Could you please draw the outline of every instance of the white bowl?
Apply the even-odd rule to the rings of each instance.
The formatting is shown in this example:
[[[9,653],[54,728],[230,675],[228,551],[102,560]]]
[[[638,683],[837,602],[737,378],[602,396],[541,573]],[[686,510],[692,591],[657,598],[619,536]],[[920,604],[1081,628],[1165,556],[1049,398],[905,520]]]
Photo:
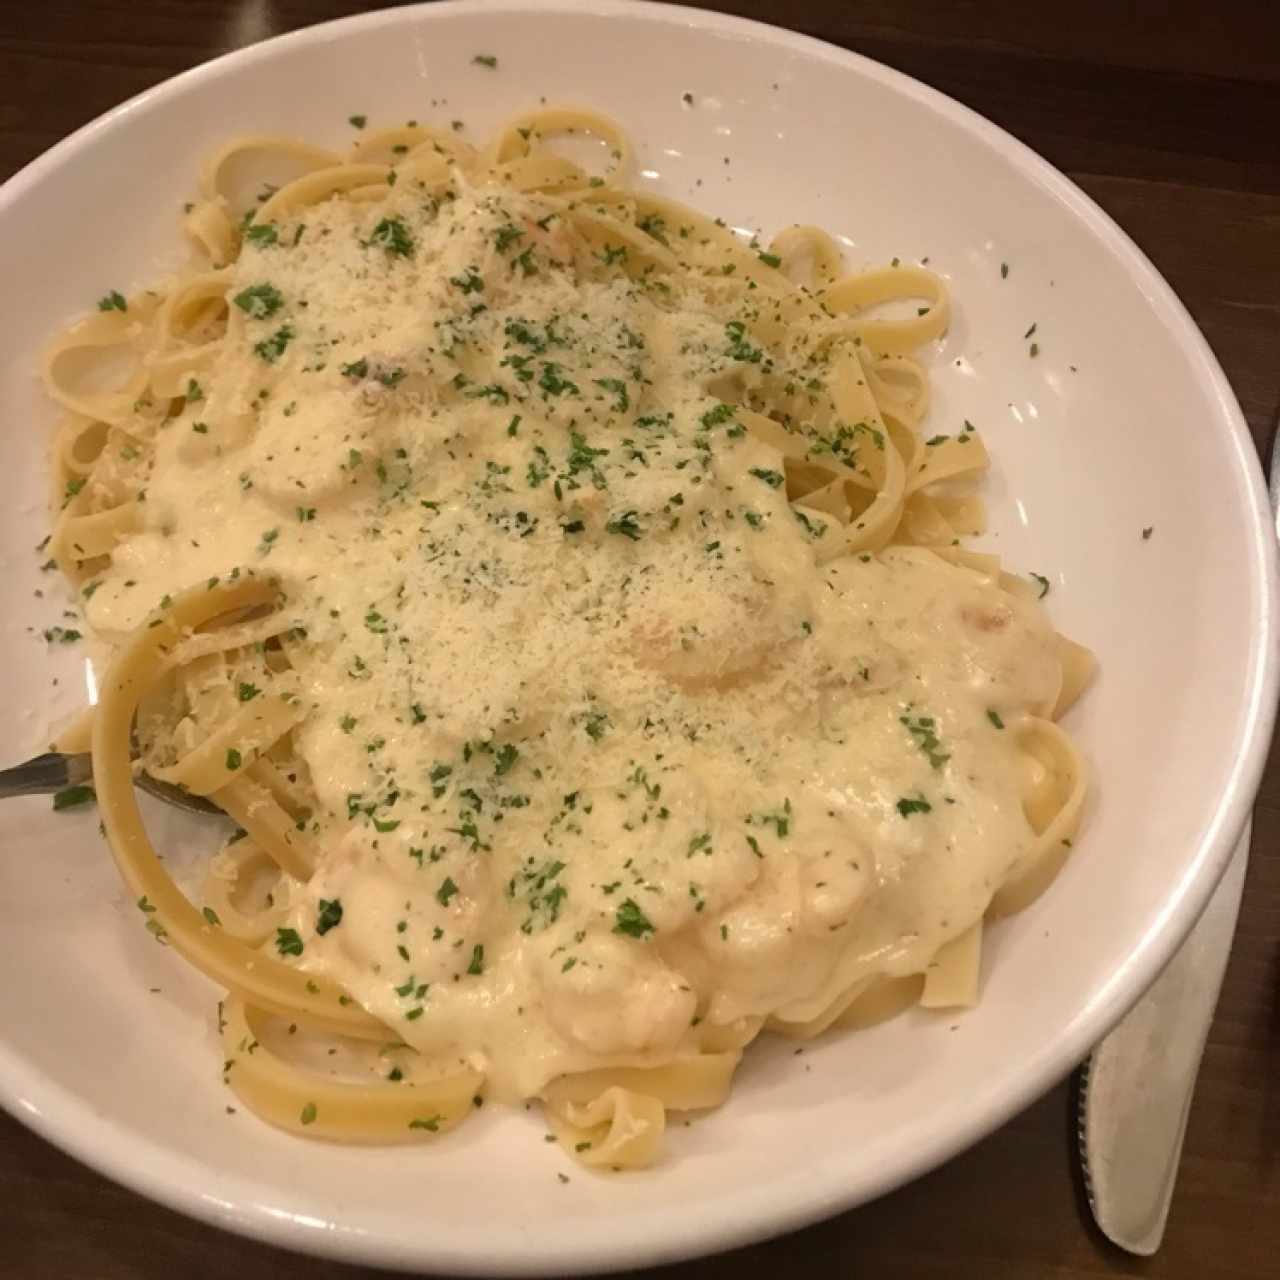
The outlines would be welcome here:
[[[40,1133],[115,1178],[182,1211],[285,1246],[385,1265],[467,1272],[555,1273],[656,1262],[741,1243],[854,1206],[928,1169],[995,1127],[1070,1070],[1157,974],[1208,898],[1249,808],[1269,737],[1276,685],[1275,536],[1252,443],[1219,366],[1177,299],[1135,246],[1076,188],[1008,135],[939,94],[864,59],[794,34],[685,9],[597,0],[585,5],[513,1],[390,10],[309,30],[230,55],[141,95],[59,144],[0,191],[0,226],[12,305],[0,312],[5,660],[0,703],[14,761],[41,746],[52,718],[84,695],[75,653],[49,654],[38,635],[64,605],[30,549],[45,533],[43,459],[51,414],[32,373],[46,335],[109,289],[144,282],[179,248],[176,219],[204,150],[235,131],[281,131],[342,143],[348,118],[465,120],[473,138],[540,96],[591,104],[621,119],[639,143],[641,181],[750,228],[814,221],[843,236],[854,263],[925,257],[952,281],[958,315],[934,360],[938,431],[967,418],[983,427],[997,459],[988,492],[997,528],[988,541],[1014,565],[1046,574],[1058,625],[1098,651],[1102,675],[1069,723],[1096,769],[1098,797],[1074,855],[1052,890],[1029,911],[992,930],[981,1006],[960,1018],[913,1013],[874,1031],[824,1040],[795,1057],[789,1044],[753,1048],[725,1109],[671,1137],[666,1163],[640,1175],[594,1177],[543,1143],[538,1115],[487,1109],[441,1145],[411,1149],[344,1148],[299,1141],[226,1109],[209,987],[144,932],[96,835],[94,816],[51,816],[48,800],[10,801],[0,813],[7,963],[0,970],[0,1102]],[[477,52],[499,57],[496,72],[471,62]],[[1038,357],[1022,337],[1035,321]]]

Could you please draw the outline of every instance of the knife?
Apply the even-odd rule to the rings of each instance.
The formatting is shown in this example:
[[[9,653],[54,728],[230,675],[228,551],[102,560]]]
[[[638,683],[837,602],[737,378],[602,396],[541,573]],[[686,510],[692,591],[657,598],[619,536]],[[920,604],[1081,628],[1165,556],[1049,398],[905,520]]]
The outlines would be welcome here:
[[[1080,1075],[1077,1132],[1086,1193],[1096,1223],[1109,1240],[1131,1253],[1148,1256],[1156,1252],[1164,1234],[1197,1074],[1230,952],[1247,866],[1251,824],[1247,822],[1224,876],[1192,932],[1145,996],[1094,1052]]]
[[[1141,1001],[1091,1055],[1080,1074],[1077,1107],[1077,1137],[1087,1199],[1098,1227],[1115,1245],[1144,1257],[1155,1253],[1161,1243],[1172,1197],[1197,1073],[1230,953],[1247,866],[1252,824],[1247,821],[1221,882],[1187,940]],[[1273,515],[1280,538],[1280,430],[1274,439],[1268,481]]]

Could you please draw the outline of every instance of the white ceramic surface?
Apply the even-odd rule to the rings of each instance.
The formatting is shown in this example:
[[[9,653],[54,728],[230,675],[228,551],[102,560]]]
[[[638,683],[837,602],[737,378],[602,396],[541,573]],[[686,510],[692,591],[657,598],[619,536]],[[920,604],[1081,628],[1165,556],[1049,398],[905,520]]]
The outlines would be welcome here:
[[[37,631],[57,620],[63,597],[32,549],[45,532],[43,455],[52,415],[31,372],[45,335],[107,290],[145,281],[179,248],[175,219],[204,149],[233,131],[283,131],[342,143],[353,111],[378,119],[465,120],[470,138],[540,97],[589,103],[625,121],[639,143],[640,181],[750,228],[816,221],[843,236],[853,262],[927,258],[954,283],[957,319],[934,359],[937,431],[978,423],[993,447],[991,547],[1051,579],[1054,618],[1101,656],[1101,678],[1071,720],[1100,781],[1086,831],[1059,882],[1031,911],[991,930],[981,1007],[961,1018],[914,1013],[873,1031],[809,1046],[763,1045],[751,1052],[725,1109],[671,1135],[666,1162],[637,1176],[594,1177],[545,1144],[538,1115],[487,1108],[443,1144],[409,1149],[341,1149],[287,1138],[225,1107],[210,988],[145,933],[97,839],[93,815],[52,816],[47,800],[9,801],[0,812],[0,900],[6,905],[0,987],[0,1100],[27,1124],[108,1174],[187,1213],[292,1247],[395,1266],[463,1272],[558,1273],[668,1259],[748,1241],[853,1206],[931,1167],[993,1128],[1065,1074],[1141,992],[1186,931],[1214,886],[1253,795],[1271,725],[1276,680],[1274,539],[1254,450],[1218,365],[1177,300],[1142,255],[1076,188],[1012,139],[964,108],[885,68],[802,37],[695,11],[599,0],[583,5],[515,0],[387,11],[274,40],[197,69],[122,106],[46,154],[0,191],[7,292],[23,304],[0,309],[0,548],[4,602],[0,710],[13,760],[40,746],[50,720],[84,694],[83,664],[70,648],[50,653]],[[497,72],[471,63],[475,53],[497,55]],[[1035,322],[1038,357],[1022,335]]]

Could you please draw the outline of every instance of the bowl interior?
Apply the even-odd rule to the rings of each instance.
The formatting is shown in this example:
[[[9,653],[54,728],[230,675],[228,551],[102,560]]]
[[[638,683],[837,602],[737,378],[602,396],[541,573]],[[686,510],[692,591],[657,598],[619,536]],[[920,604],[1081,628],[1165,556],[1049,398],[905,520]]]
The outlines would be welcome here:
[[[639,182],[752,230],[815,222],[839,236],[852,264],[926,258],[953,283],[957,320],[932,357],[935,431],[976,423],[992,448],[990,550],[1051,580],[1048,605],[1060,628],[1097,651],[1101,677],[1069,721],[1096,772],[1096,795],[1079,845],[1053,889],[1029,911],[991,930],[980,1007],[961,1017],[912,1013],[873,1031],[794,1046],[764,1043],[750,1053],[726,1108],[671,1134],[665,1164],[617,1179],[582,1172],[544,1142],[538,1114],[488,1109],[438,1147],[367,1151],[287,1139],[228,1107],[214,1029],[214,991],[142,930],[88,815],[50,815],[48,800],[9,801],[0,812],[0,895],[11,907],[0,993],[0,1096],[14,1112],[84,1159],[182,1209],[285,1244],[388,1264],[457,1271],[560,1272],[670,1258],[763,1235],[861,1201],[928,1167],[999,1122],[1070,1068],[1152,977],[1209,894],[1249,800],[1269,726],[1273,684],[1273,571],[1256,460],[1231,396],[1197,332],[1147,262],[1076,190],[993,126],[892,72],[803,38],[693,11],[607,2],[561,7],[518,3],[401,9],[321,28],[239,53],[142,96],[45,157],[0,194],[11,293],[25,302],[0,313],[0,410],[11,427],[0,444],[5,656],[0,703],[14,761],[40,748],[58,716],[85,698],[85,668],[73,651],[51,653],[39,634],[67,604],[33,548],[46,533],[44,453],[52,415],[33,374],[45,337],[108,290],[145,282],[179,258],[178,214],[206,149],[235,132],[284,132],[342,145],[354,112],[378,122],[462,120],[471,139],[538,99],[586,103],[619,118],[638,144]],[[160,813],[156,829],[174,850],[201,841],[200,831]]]

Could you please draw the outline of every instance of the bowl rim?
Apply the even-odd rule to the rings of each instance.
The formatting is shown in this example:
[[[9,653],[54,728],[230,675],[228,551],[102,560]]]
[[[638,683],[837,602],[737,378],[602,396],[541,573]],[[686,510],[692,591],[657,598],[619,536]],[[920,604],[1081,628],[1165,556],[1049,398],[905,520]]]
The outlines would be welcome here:
[[[269,1244],[346,1261],[405,1270],[447,1270],[460,1274],[548,1275],[666,1263],[746,1244],[800,1228],[888,1192],[936,1167],[993,1131],[1065,1077],[1144,993],[1197,919],[1220,879],[1249,813],[1267,759],[1280,679],[1280,627],[1277,616],[1277,534],[1255,445],[1234,393],[1209,344],[1172,288],[1118,224],[1068,178],[1019,139],[963,104],[897,70],[831,43],[756,20],[653,0],[446,0],[375,11],[315,24],[222,54],[143,91],[92,120],[31,161],[0,186],[0,219],[46,176],[90,149],[135,113],[161,108],[191,87],[218,79],[234,68],[272,60],[282,52],[385,26],[443,23],[461,15],[541,12],[592,18],[617,17],[742,36],[839,65],[915,102],[1003,154],[1021,175],[1043,188],[1095,237],[1143,291],[1212,401],[1231,464],[1244,483],[1251,644],[1244,676],[1243,721],[1229,775],[1189,868],[1173,889],[1159,916],[1097,995],[1025,1068],[1012,1086],[971,1103],[961,1118],[887,1176],[835,1190],[828,1175],[778,1204],[773,1186],[758,1204],[711,1199],[697,1224],[662,1222],[653,1209],[636,1213],[645,1234],[606,1242],[569,1242],[554,1254],[527,1241],[489,1239],[481,1252],[407,1250],[391,1239],[248,1202],[238,1204],[199,1190],[199,1180],[175,1175],[190,1163],[91,1108],[82,1098],[44,1080],[0,1040],[0,1106],[41,1137],[105,1176],[173,1210]]]

